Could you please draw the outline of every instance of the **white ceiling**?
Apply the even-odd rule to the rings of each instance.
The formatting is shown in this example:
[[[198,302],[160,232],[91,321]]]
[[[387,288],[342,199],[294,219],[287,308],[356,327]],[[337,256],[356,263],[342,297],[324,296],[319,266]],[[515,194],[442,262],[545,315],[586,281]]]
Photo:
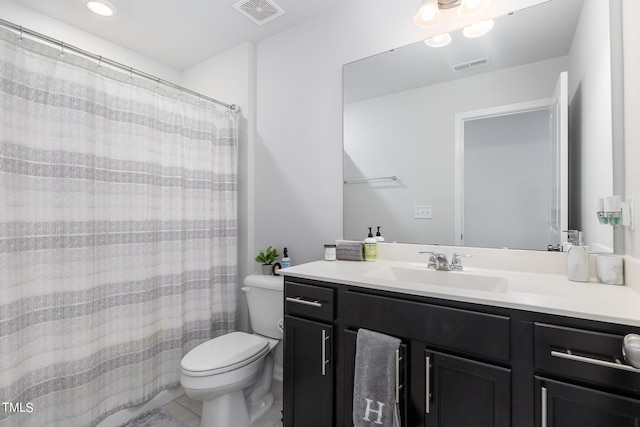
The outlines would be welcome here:
[[[259,26],[232,7],[237,0],[109,0],[118,8],[118,13],[110,18],[98,17],[87,10],[82,0],[13,0],[14,2],[49,16],[123,47],[182,71],[244,42],[258,42],[302,23],[310,18],[326,12],[343,4],[347,0],[270,0],[285,11],[285,15]]]

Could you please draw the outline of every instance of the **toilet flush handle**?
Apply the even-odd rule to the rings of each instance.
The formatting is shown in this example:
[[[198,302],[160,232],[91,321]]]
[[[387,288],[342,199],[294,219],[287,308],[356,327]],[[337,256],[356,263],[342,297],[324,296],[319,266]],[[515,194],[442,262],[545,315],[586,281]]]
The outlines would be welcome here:
[[[249,287],[242,287],[241,290],[247,293],[251,292],[251,288]]]

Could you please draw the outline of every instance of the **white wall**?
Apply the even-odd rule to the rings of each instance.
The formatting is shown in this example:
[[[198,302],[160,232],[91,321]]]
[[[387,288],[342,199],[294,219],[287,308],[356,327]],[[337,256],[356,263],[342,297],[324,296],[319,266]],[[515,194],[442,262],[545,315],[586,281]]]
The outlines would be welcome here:
[[[324,245],[342,236],[342,65],[390,49],[411,43],[450,28],[419,29],[411,22],[420,1],[414,0],[350,0],[337,12],[327,14],[257,44],[257,139],[256,144],[255,243],[257,248],[271,244],[281,249],[287,245],[294,264],[320,259]],[[502,14],[515,6],[519,8],[541,2],[537,0],[519,1],[498,1]]]
[[[255,47],[253,43],[245,43],[184,71],[181,85],[227,103],[233,103],[240,107],[238,118],[238,247],[238,266],[239,288],[242,287],[243,278],[252,272],[255,264],[253,243],[254,235],[253,203],[254,189],[254,152],[256,107],[255,102]],[[249,330],[249,322],[245,296],[241,292],[238,296],[237,325],[239,330]]]
[[[624,74],[624,89],[625,169],[625,191],[627,196],[636,196],[636,209],[640,209],[640,174],[637,169],[640,162],[640,121],[638,117],[640,113],[640,27],[640,3],[636,0],[623,0]],[[640,258],[640,227],[636,226],[636,231],[626,230],[625,235],[625,252],[636,258]],[[636,222],[640,215],[636,214]]]
[[[454,176],[455,152],[455,114],[552,97],[559,73],[568,67],[567,57],[562,57],[438,84],[349,104],[344,106],[345,162],[345,177],[354,178],[397,175],[399,181],[344,185],[344,226],[346,239],[363,239],[366,235],[366,227],[381,225],[386,241],[433,243],[451,245],[455,244],[455,205]],[[413,219],[413,205],[432,205],[434,219]]]
[[[600,250],[613,251],[613,233],[611,227],[600,225],[595,214],[595,202],[597,198],[614,195],[613,178],[613,151],[610,143],[603,144],[603,141],[611,141],[613,133],[612,120],[611,53],[609,31],[609,4],[600,0],[586,0],[583,8],[570,53],[569,82],[570,124],[570,150],[572,158],[579,158],[580,168],[576,180],[571,183],[571,190],[580,189],[571,197],[580,205],[580,210],[572,215],[568,226],[582,230],[585,242]]]

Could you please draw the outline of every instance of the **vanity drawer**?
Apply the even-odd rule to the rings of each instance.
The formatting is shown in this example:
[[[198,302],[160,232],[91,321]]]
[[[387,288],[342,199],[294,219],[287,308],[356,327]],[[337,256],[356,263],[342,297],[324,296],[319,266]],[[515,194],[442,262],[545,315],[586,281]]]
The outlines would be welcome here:
[[[623,340],[624,336],[587,330],[577,329],[542,323],[534,323],[534,332],[535,349],[534,358],[535,367],[537,371],[591,383],[614,387],[635,392],[640,392],[640,370],[625,363],[622,353]]]
[[[313,319],[331,321],[334,319],[334,289],[319,286],[309,285],[285,281],[285,313],[291,315],[295,315]]]
[[[346,291],[345,296],[345,318],[347,326],[367,328],[405,339],[420,340],[431,346],[498,361],[510,362],[510,318],[503,316],[424,303],[360,293],[356,291]]]

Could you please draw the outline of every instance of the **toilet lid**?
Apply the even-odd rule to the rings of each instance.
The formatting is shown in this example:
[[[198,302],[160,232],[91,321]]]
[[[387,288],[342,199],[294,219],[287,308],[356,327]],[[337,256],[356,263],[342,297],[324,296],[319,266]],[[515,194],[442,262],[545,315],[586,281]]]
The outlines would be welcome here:
[[[181,362],[182,369],[189,372],[193,375],[209,375],[229,371],[245,365],[259,358],[269,351],[269,343],[267,340],[254,335],[241,332],[232,332],[205,342],[194,348],[184,356]]]

